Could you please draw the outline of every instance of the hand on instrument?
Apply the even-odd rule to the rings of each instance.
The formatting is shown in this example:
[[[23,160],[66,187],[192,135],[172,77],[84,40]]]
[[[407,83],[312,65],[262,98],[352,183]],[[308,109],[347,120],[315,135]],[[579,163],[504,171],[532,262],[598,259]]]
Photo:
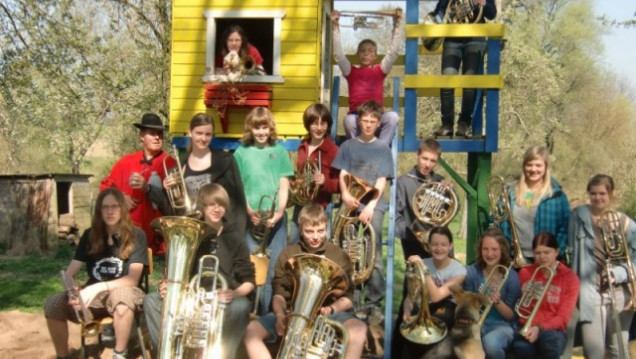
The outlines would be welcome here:
[[[393,24],[394,28],[398,28],[402,18],[403,12],[404,11],[400,8],[397,8],[396,11],[395,15],[393,17]]]
[[[278,335],[281,336],[284,334],[286,325],[285,323],[286,317],[284,314],[276,314],[276,321],[275,328]]]
[[[162,299],[164,298],[167,292],[167,281],[166,279],[162,279],[160,283],[158,289],[159,294]]]
[[[416,263],[418,262],[423,263],[422,258],[420,256],[416,255],[412,255],[406,260],[411,263]]]
[[[249,218],[253,225],[258,225],[260,222],[260,216],[257,211],[255,211],[251,210],[248,206],[247,210]]]
[[[312,180],[315,184],[319,185],[323,185],[325,182],[325,176],[321,172],[317,171],[313,173]]]
[[[171,173],[164,178],[163,183],[163,187],[166,189],[168,189],[174,186],[177,182],[174,177],[172,173]]]
[[[148,184],[141,174],[137,172],[134,172],[130,174],[129,183],[130,187],[134,189],[145,190]]]
[[[284,213],[285,212],[282,212],[276,211],[272,217],[267,222],[268,227],[270,228],[274,227],[279,220],[283,217]]]
[[[527,342],[534,343],[537,341],[539,334],[540,330],[539,327],[535,326],[533,326],[529,328],[527,334],[526,332],[525,339],[529,341]]]
[[[346,191],[343,191],[341,195],[341,199],[344,205],[346,205],[349,209],[353,210],[359,207],[360,203],[357,199],[350,195],[350,193]]]
[[[490,297],[490,300],[493,305],[495,305],[499,304],[500,300],[500,293],[496,291],[493,291]]]
[[[371,208],[367,204],[364,208],[360,213],[358,217],[358,218],[362,223],[366,224],[370,223],[371,220],[373,216],[373,208]]]
[[[443,179],[440,183],[441,185],[447,189],[452,189],[452,182],[446,179]]]
[[[332,306],[331,305],[329,306],[324,306],[320,308],[320,314],[326,317],[328,317],[331,315],[335,312]]]
[[[230,289],[222,290],[224,289],[218,289],[217,292],[220,301],[226,304],[230,304],[232,301],[236,296],[235,291]]]

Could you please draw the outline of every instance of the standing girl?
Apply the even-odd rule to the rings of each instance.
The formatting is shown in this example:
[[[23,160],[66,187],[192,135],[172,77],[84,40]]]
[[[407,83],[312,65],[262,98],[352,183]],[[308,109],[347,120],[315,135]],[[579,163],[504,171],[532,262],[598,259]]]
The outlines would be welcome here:
[[[298,147],[296,168],[299,172],[304,166],[307,161],[313,161],[317,166],[318,170],[313,173],[312,180],[313,185],[319,186],[315,201],[324,208],[331,202],[332,195],[339,192],[338,170],[330,166],[338,152],[338,148],[331,139],[329,135],[333,120],[328,108],[322,104],[312,104],[305,111],[303,115],[303,123],[308,133]],[[298,214],[303,206],[296,204],[294,208],[294,213],[291,224],[290,243],[298,243],[300,236],[297,224]]]
[[[601,230],[601,219],[604,213],[612,209],[615,185],[612,177],[602,174],[597,174],[588,181],[587,190],[590,199],[589,203],[575,208],[570,218],[568,236],[570,246],[573,250],[572,257],[572,268],[581,280],[579,307],[579,320],[582,332],[585,358],[603,358],[607,348],[610,358],[619,358],[619,348],[611,306],[611,301],[615,301],[616,309],[620,312],[619,317],[624,353],[628,353],[629,330],[634,312],[624,309],[632,295],[628,289],[627,283],[629,279],[625,262],[615,262],[611,269],[611,273],[607,273],[606,264],[607,254]],[[625,234],[633,264],[636,260],[636,223],[624,214],[620,213],[622,230]],[[615,298],[611,297],[610,285],[614,286]],[[612,284],[608,283],[608,274],[613,280]]]
[[[246,204],[242,180],[235,159],[230,153],[219,150],[210,150],[210,144],[213,138],[214,128],[212,119],[208,114],[198,113],[191,119],[188,133],[191,139],[185,159],[181,161],[184,179],[189,197],[192,201],[196,200],[199,189],[208,183],[218,183],[227,191],[230,199],[229,210],[229,215],[239,228],[244,228],[247,224]],[[176,184],[174,176],[167,176],[163,183],[164,187],[168,190]]]
[[[274,116],[266,107],[255,107],[246,115],[242,145],[234,153],[244,185],[245,195],[247,202],[247,214],[252,227],[259,226],[260,221],[265,221],[269,231],[267,238],[253,238],[251,231],[246,231],[246,240],[251,254],[260,245],[266,246],[269,254],[269,263],[266,282],[260,301],[260,308],[263,313],[268,312],[272,294],[271,282],[274,274],[274,268],[278,255],[286,245],[287,233],[287,220],[285,211],[288,198],[289,184],[288,176],[293,176],[294,172],[287,152],[282,146],[276,143],[277,137]],[[261,218],[260,210],[268,210],[272,207],[274,211],[269,219]],[[264,244],[256,240],[263,240]]]
[[[568,200],[560,185],[551,175],[548,150],[544,147],[535,146],[528,149],[524,155],[523,160],[521,177],[510,194],[511,215],[515,225],[523,256],[529,262],[533,261],[533,254],[532,241],[536,234],[543,232],[550,232],[556,237],[561,255],[566,257],[567,235],[567,229],[570,212]],[[501,222],[501,228],[510,242],[512,238],[509,222]]]
[[[508,243],[500,229],[492,228],[485,231],[476,247],[477,258],[475,263],[467,267],[466,279],[463,286],[466,291],[478,292],[485,285],[487,278],[491,278],[489,286],[494,289],[489,296],[492,306],[486,318],[481,332],[484,351],[487,359],[505,359],[507,350],[513,340],[516,321],[514,313],[514,306],[520,295],[521,286],[517,272],[509,267],[511,262]],[[505,279],[504,274],[497,265],[509,268],[507,277]],[[505,281],[499,292],[495,289],[501,285],[501,280]]]

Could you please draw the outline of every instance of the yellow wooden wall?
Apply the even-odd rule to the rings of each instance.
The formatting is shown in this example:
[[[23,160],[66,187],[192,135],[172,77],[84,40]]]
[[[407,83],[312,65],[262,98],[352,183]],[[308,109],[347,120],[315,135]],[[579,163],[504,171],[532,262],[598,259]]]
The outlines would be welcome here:
[[[223,135],[216,111],[206,108],[204,102],[204,86],[201,79],[205,72],[206,19],[203,15],[203,10],[232,10],[241,9],[264,10],[286,10],[286,14],[282,21],[281,48],[281,65],[280,74],[284,79],[284,84],[273,84],[273,94],[272,109],[276,119],[279,136],[298,137],[306,133],[302,123],[302,114],[305,108],[320,99],[321,20],[320,16],[321,0],[173,0],[170,112],[170,129],[173,134],[182,135],[186,133],[191,116],[199,112],[207,112],[216,118],[216,137],[240,137],[243,129],[243,121],[247,110],[231,109],[229,132]],[[248,34],[248,39],[258,35]]]

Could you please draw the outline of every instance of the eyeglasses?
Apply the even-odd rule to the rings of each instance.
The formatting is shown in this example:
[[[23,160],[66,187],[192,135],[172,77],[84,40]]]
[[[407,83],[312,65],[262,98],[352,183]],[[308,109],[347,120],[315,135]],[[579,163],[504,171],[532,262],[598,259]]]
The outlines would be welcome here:
[[[119,211],[121,208],[119,204],[114,204],[116,205],[102,205],[101,208],[102,212],[117,211]]]
[[[316,127],[328,127],[328,123],[326,122],[321,121],[319,122],[317,121],[312,123],[311,122],[310,127],[318,128]]]

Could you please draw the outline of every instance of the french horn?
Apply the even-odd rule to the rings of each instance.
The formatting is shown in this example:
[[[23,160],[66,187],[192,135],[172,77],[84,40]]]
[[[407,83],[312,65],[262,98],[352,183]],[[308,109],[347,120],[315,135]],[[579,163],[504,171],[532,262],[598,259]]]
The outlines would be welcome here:
[[[289,259],[285,264],[285,270],[291,277],[293,281],[292,310],[287,324],[287,328],[277,358],[282,359],[314,359],[343,358],[348,341],[348,335],[344,325],[318,314],[319,310],[328,296],[332,294],[340,296],[347,290],[349,283],[346,273],[338,264],[322,256],[311,254],[299,254]]]
[[[443,17],[438,15],[433,12],[427,13],[423,18],[423,23],[431,25],[440,24],[449,24],[476,23],[480,21],[483,16],[483,6],[476,3],[476,0],[449,0],[446,10]],[[429,51],[436,51],[442,43],[444,38],[438,37],[440,38],[422,38],[423,46]],[[475,9],[477,9],[477,14],[475,14]]]
[[[313,174],[320,171],[320,165],[318,161],[308,159],[296,172],[293,179],[290,181],[289,196],[289,205],[295,205],[304,206],[314,202],[318,193],[320,186],[314,183],[313,178]]]
[[[410,226],[412,232],[425,251],[429,253],[428,242],[428,234],[433,227],[448,225],[458,213],[459,208],[458,199],[456,194],[451,187],[444,186],[439,182],[427,182],[420,185],[415,192],[411,202],[411,206],[416,218]]]
[[[356,285],[364,282],[371,276],[376,258],[376,235],[371,225],[360,222],[357,216],[350,216],[354,209],[349,209],[343,202],[338,211],[334,220],[332,242],[344,249],[348,254],[353,267],[353,281]],[[367,197],[372,197],[376,195],[377,191],[374,187],[369,185],[361,179],[348,174],[345,178],[345,184],[350,194],[359,201]]]

